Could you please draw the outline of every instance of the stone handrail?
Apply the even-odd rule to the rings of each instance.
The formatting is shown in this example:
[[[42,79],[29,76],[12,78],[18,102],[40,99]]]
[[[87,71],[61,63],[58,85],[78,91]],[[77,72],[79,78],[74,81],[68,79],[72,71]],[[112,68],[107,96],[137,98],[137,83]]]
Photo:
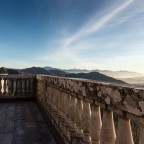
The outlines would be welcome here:
[[[0,75],[0,98],[14,97],[25,96],[29,97],[33,97],[35,92],[35,76],[33,75]]]
[[[144,89],[141,89],[130,86],[98,82],[94,81],[83,80],[63,78],[59,77],[45,76],[36,75],[37,87],[37,100],[47,113],[52,123],[59,133],[64,140],[65,144],[134,144],[133,136],[130,121],[134,121],[138,125],[139,129],[139,136],[137,144],[143,144],[144,142]],[[116,125],[113,116],[115,113],[118,120]]]

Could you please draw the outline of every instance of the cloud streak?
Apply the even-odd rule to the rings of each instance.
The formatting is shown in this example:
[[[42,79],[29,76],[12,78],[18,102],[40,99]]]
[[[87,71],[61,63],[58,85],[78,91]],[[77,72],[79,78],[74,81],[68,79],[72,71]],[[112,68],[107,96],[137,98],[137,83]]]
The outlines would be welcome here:
[[[121,70],[127,69],[132,70],[137,69],[137,71],[144,71],[144,69],[140,67],[143,63],[144,59],[144,51],[141,51],[143,47],[143,41],[141,45],[140,44],[138,40],[138,42],[139,46],[136,45],[136,39],[133,40],[134,35],[131,35],[131,31],[127,34],[124,30],[124,34],[123,36],[123,32],[119,34],[115,33],[109,33],[113,36],[108,35],[107,40],[103,34],[102,37],[98,37],[95,41],[95,37],[93,37],[92,40],[90,36],[89,38],[85,40],[81,39],[82,38],[96,32],[111,23],[115,25],[120,21],[124,22],[138,13],[136,8],[134,12],[133,10],[132,12],[134,4],[139,2],[137,2],[133,0],[124,0],[126,1],[122,4],[114,8],[108,13],[104,15],[98,19],[91,19],[90,22],[86,23],[82,28],[73,35],[72,35],[66,39],[61,38],[59,42],[58,40],[58,48],[57,46],[41,55],[37,60],[41,60],[49,62],[61,67],[68,68],[77,67],[75,68],[80,68],[95,69],[93,68],[106,69]],[[134,15],[129,14],[129,13],[133,13]],[[117,15],[120,14],[119,18]],[[131,8],[129,6],[132,4]],[[137,55],[139,56],[134,56]]]
[[[126,0],[126,2],[116,8],[109,13],[103,16],[101,19],[94,21],[93,20],[88,23],[81,29],[75,34],[72,36],[66,39],[64,45],[67,46],[68,46],[80,38],[88,35],[92,33],[96,32],[104,26],[114,17],[130,5],[134,0]]]

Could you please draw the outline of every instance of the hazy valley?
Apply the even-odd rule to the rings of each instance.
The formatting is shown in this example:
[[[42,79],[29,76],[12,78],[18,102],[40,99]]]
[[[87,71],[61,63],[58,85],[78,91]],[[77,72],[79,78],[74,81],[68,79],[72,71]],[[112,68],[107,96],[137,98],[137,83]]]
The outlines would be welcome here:
[[[105,70],[101,70],[95,69],[97,70],[78,69],[61,69],[45,66],[47,67],[33,67],[22,69],[16,69],[1,67],[0,70],[0,74],[36,74],[49,75],[65,77],[76,78],[89,79],[94,80],[107,82],[122,83],[127,83],[140,85],[144,85],[144,74],[135,72],[127,71],[115,71]]]

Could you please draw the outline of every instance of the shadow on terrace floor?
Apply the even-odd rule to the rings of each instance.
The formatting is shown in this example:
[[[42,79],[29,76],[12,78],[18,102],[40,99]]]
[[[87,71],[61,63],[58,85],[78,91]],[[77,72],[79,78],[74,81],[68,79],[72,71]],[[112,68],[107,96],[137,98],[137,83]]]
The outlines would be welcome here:
[[[52,134],[50,130],[39,109],[36,102],[30,101],[26,101],[24,102],[14,102],[4,103],[0,103],[0,144],[58,144]]]

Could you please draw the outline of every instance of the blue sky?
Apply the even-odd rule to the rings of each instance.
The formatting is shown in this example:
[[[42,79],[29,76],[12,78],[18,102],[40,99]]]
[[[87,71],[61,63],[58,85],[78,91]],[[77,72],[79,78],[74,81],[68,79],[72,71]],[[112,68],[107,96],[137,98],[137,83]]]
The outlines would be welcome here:
[[[144,73],[144,1],[142,0],[89,0],[20,0],[0,0],[0,66],[16,68],[22,68],[34,66],[49,66],[61,68],[101,69],[118,70],[125,70],[136,71]]]

